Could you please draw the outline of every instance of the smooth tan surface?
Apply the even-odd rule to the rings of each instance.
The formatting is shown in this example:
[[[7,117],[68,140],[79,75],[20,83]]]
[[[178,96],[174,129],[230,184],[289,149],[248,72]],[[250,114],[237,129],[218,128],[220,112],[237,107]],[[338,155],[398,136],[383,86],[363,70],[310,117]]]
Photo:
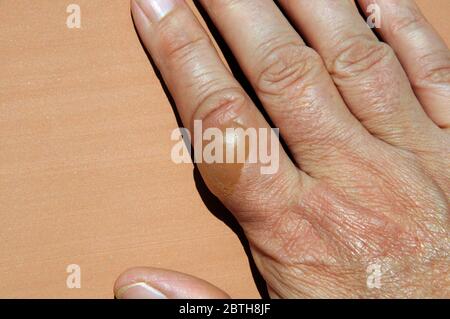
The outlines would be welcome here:
[[[230,228],[212,214],[222,215],[222,211],[204,191],[198,191],[192,165],[175,165],[169,157],[173,143],[169,136],[178,123],[169,102],[139,42],[130,17],[128,0],[2,0],[0,4],[0,297],[112,297],[112,286],[119,273],[128,267],[145,265],[169,268],[201,277],[224,289],[233,297],[259,297],[251,274],[247,258],[238,238]],[[450,43],[450,0],[421,0],[420,4],[429,19]],[[82,11],[82,30],[71,30],[66,27],[66,7],[71,3],[80,4]],[[81,289],[67,289],[66,284],[66,268],[70,263],[82,266]]]

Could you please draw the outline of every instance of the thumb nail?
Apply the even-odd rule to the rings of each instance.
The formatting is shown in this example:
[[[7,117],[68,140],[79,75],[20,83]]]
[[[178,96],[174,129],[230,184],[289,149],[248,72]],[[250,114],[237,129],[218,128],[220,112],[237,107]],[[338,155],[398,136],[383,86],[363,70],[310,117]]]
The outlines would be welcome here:
[[[168,299],[162,292],[155,288],[143,282],[138,282],[140,283],[135,283],[119,288],[116,294],[116,299]]]

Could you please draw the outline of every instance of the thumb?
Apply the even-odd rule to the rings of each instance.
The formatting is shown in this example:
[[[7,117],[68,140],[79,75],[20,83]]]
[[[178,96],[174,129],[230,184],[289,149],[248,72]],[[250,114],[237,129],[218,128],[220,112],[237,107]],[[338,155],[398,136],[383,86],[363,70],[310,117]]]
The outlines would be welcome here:
[[[144,267],[128,269],[119,276],[115,283],[114,292],[117,299],[226,299],[230,298],[227,294],[215,286],[201,279],[185,274],[173,271],[155,268]]]

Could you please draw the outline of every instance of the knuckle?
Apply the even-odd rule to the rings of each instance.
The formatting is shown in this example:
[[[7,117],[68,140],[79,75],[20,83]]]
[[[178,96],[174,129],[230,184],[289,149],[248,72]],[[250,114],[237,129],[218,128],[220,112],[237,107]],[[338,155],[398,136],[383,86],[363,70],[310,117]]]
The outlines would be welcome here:
[[[412,83],[413,87],[418,88],[427,87],[431,85],[445,85],[450,86],[450,51],[446,50],[445,52],[434,52],[430,54],[424,56],[418,60],[418,65],[421,65],[417,72],[412,78]]]
[[[403,7],[397,11],[398,14],[393,18],[389,25],[389,30],[391,34],[395,35],[400,34],[405,32],[409,32],[409,30],[413,30],[417,28],[426,23],[426,20],[418,8],[414,5],[408,5]]]
[[[201,120],[211,122],[210,124],[215,124],[220,125],[230,121],[240,116],[245,111],[249,110],[250,104],[249,100],[242,88],[229,86],[221,89],[215,89],[201,96],[194,112],[193,120]]]
[[[292,97],[297,95],[311,85],[312,80],[323,68],[323,63],[321,57],[312,49],[297,42],[288,42],[274,47],[264,56],[261,65],[264,66],[257,79],[256,84],[256,91],[261,94],[272,96],[278,96],[282,95],[286,97]]]
[[[346,79],[376,71],[390,66],[394,59],[395,55],[391,47],[384,43],[364,37],[358,36],[347,40],[343,44],[337,51],[335,57],[327,62],[330,73],[334,78],[341,79]]]
[[[170,18],[162,21],[159,27],[158,38],[159,49],[161,57],[166,60],[173,61],[182,62],[197,54],[207,47],[211,45],[211,42],[208,36],[203,32],[189,32],[197,30],[184,31],[179,28]]]

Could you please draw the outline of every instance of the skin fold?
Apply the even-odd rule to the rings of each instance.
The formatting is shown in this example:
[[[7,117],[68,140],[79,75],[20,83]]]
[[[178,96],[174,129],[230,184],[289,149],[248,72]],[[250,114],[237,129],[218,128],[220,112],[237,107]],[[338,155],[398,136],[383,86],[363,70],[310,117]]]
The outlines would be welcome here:
[[[412,0],[357,0],[363,13],[371,3],[380,7],[382,21],[380,29],[370,30],[352,0],[279,0],[282,11],[272,0],[202,0],[201,4],[226,41],[286,145],[286,149],[281,149],[279,170],[273,175],[260,174],[260,164],[201,164],[199,168],[209,188],[234,214],[242,226],[249,240],[253,256],[273,298],[450,298],[450,238],[449,234],[450,162],[450,51]],[[131,0],[131,6],[134,20],[140,37],[156,63],[175,101],[184,125],[192,130],[194,120],[202,120],[206,127],[271,128],[267,122],[224,64],[205,31],[192,12],[190,4],[180,0]],[[148,268],[134,268],[123,273],[116,282],[115,293],[118,298],[228,298],[227,294],[200,279],[167,270]],[[379,280],[375,288],[371,283],[375,270]]]

